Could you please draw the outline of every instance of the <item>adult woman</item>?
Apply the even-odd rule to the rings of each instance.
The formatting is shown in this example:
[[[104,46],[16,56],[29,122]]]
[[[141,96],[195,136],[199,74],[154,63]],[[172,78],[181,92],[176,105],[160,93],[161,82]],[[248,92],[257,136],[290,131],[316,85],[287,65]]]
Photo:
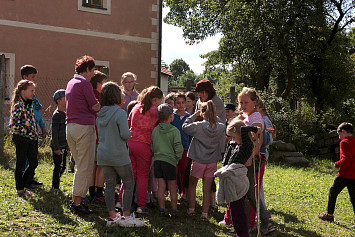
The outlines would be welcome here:
[[[123,74],[121,78],[121,83],[123,87],[123,88],[122,92],[125,97],[125,102],[121,109],[124,109],[127,113],[127,105],[132,101],[137,100],[139,94],[138,93],[135,89],[135,83],[137,79],[137,77],[134,73],[130,72],[127,72]]]
[[[67,125],[66,129],[67,141],[77,167],[74,177],[73,184],[73,196],[70,205],[71,210],[78,213],[89,214],[93,212],[86,205],[82,203],[82,199],[86,194],[91,181],[94,164],[95,154],[95,143],[96,139],[95,126],[95,113],[100,110],[100,106],[95,97],[90,81],[94,74],[95,60],[89,56],[84,56],[76,60],[74,78],[68,82],[65,95],[66,99],[66,106],[67,110],[66,121]]]
[[[216,107],[217,116],[218,116],[221,121],[219,122],[225,123],[226,121],[226,114],[223,101],[217,96],[216,91],[213,86],[211,82],[208,80],[200,80],[196,85],[195,92],[197,92],[199,97],[199,98],[196,104],[196,108],[195,112],[199,110],[202,103],[211,100],[213,101]]]

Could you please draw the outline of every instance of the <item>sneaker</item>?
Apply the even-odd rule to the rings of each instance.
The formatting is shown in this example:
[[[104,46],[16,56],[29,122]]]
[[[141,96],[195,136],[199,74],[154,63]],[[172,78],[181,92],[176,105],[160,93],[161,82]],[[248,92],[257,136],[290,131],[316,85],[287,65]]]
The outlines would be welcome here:
[[[69,160],[68,173],[74,173],[75,171],[75,163],[70,161]]]
[[[41,186],[43,185],[43,183],[35,180],[34,179],[31,183],[32,185]]]
[[[232,236],[236,236],[237,233],[236,232],[233,228],[231,231],[230,229],[227,233],[227,234]]]
[[[276,230],[270,222],[266,227],[262,227],[260,228],[261,234],[266,235]]]
[[[149,208],[145,206],[146,207],[137,207],[136,212],[136,213],[141,214],[146,214],[150,212]]]
[[[113,218],[109,217],[107,220],[106,226],[109,227],[116,225],[119,225],[120,219],[121,221],[121,217],[120,213],[117,213],[115,218]]]
[[[133,213],[132,212],[131,216],[127,217],[121,217],[120,222],[119,220],[119,225],[122,227],[144,227],[145,225],[145,223],[136,218],[135,217]]]
[[[221,221],[217,224],[228,227],[232,225],[230,224],[226,224],[224,220]]]
[[[162,217],[166,217],[170,218],[170,214],[164,209],[162,210],[160,210],[160,216]]]
[[[83,203],[83,202],[78,205],[75,205],[74,202],[71,202],[70,205],[70,209],[71,211],[76,213],[79,214],[92,214],[93,212],[93,211],[89,209],[87,205]]]
[[[319,213],[318,216],[321,220],[326,221],[333,222],[334,220],[334,216],[327,213]]]

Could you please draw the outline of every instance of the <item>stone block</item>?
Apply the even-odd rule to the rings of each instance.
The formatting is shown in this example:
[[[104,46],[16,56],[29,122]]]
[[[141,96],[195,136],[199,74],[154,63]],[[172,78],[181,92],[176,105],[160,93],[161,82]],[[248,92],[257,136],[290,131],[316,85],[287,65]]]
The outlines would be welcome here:
[[[294,145],[290,143],[286,143],[282,141],[274,141],[272,145],[273,150],[276,151],[294,152],[296,152],[297,151],[295,146]]]
[[[303,167],[307,167],[309,164],[309,160],[304,157],[284,157],[283,160],[283,162],[292,166]]]

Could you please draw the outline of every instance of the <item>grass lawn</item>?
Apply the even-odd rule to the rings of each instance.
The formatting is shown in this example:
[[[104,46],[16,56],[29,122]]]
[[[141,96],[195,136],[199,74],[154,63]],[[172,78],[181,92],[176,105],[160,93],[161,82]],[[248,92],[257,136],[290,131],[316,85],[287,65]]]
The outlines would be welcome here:
[[[153,209],[152,214],[139,216],[148,225],[143,228],[122,228],[118,227],[106,228],[106,222],[107,214],[105,206],[91,205],[95,213],[91,215],[80,217],[70,212],[68,206],[70,200],[73,174],[64,173],[61,180],[61,189],[67,194],[56,194],[50,190],[53,167],[48,147],[40,150],[40,163],[36,171],[36,179],[45,183],[43,188],[35,189],[32,198],[22,198],[16,195],[14,173],[14,150],[8,142],[6,146],[6,159],[0,161],[0,236],[226,236],[229,229],[218,225],[226,210],[225,206],[219,208],[219,212],[210,214],[210,223],[201,222],[198,217],[201,210],[202,191],[200,182],[197,194],[197,217],[191,218],[186,215],[187,206],[180,203],[178,207],[179,215],[178,219],[168,219],[159,216],[158,208]],[[272,164],[267,165],[264,180],[264,188],[268,207],[272,215],[272,221],[278,230],[268,236],[355,236],[355,232],[349,228],[354,222],[354,215],[346,188],[339,196],[335,213],[336,221],[332,223],[324,222],[318,219],[317,214],[326,210],[328,191],[336,175],[336,171],[331,161],[320,161],[312,160],[310,168],[294,168]],[[250,236],[256,236],[255,232]]]

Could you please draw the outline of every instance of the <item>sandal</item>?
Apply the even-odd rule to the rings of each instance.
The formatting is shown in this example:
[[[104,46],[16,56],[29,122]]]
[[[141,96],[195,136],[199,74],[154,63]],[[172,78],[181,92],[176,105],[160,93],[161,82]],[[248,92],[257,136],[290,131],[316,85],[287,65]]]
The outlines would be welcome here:
[[[261,229],[260,229],[262,234],[265,235],[266,235],[276,230],[270,222],[266,227],[261,227]]]
[[[210,221],[209,220],[208,215],[208,213],[202,213],[200,217],[200,220],[206,222]]]
[[[187,215],[191,217],[194,216],[195,216],[195,210],[193,208],[189,208],[187,212]]]

